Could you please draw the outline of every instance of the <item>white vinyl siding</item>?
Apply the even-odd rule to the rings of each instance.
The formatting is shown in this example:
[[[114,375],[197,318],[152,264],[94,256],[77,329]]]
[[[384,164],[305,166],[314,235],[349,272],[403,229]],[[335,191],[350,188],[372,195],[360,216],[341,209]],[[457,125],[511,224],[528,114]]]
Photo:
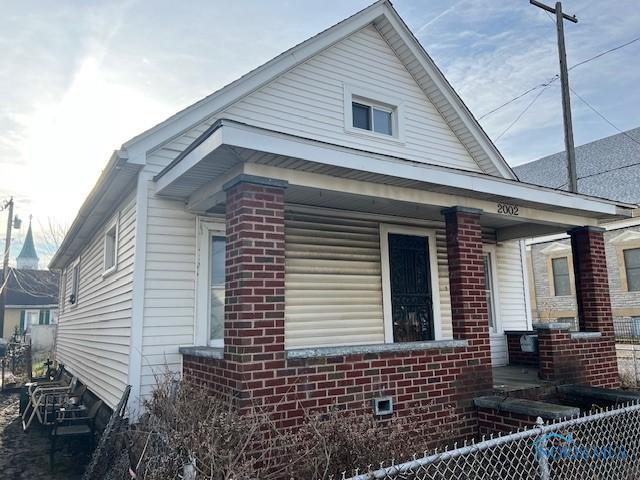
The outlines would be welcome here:
[[[227,118],[270,129],[345,146],[405,158],[416,161],[475,171],[482,171],[389,46],[372,25],[357,32],[286,73],[269,84],[223,111],[217,118]],[[403,143],[387,136],[360,135],[345,130],[344,91],[345,83],[357,93],[358,87],[367,91],[379,91],[383,96],[388,91],[404,102]]]
[[[73,275],[69,274],[75,261],[68,265],[64,275],[66,296],[62,301],[62,307],[59,312],[57,336],[57,358],[71,372],[79,376],[83,383],[111,407],[116,405],[128,381],[128,361],[130,334],[136,209],[135,197],[132,193],[118,208],[120,212],[120,227],[118,231],[118,270],[108,277],[103,277],[104,237],[108,223],[96,232],[80,255],[80,269],[78,301],[75,305],[69,304],[69,295]]]
[[[142,351],[141,393],[143,397],[149,394],[155,385],[158,377],[168,371],[177,373],[181,371],[181,356],[178,351],[179,345],[191,345],[194,341],[195,296],[196,284],[196,216],[184,210],[184,203],[156,197],[154,191],[154,185],[150,183],[149,190],[146,250],[145,280]]]
[[[335,346],[384,343],[384,337],[379,221],[357,219],[357,214],[343,216],[327,214],[315,214],[287,211],[285,218],[285,343],[287,348],[297,348],[314,346]],[[451,312],[445,238],[444,231],[437,230],[436,235],[441,318],[443,338],[452,338]]]
[[[524,279],[520,245],[518,241],[500,243],[496,248],[497,284],[498,311],[501,331],[510,330],[527,330],[527,316],[525,298],[525,284]],[[491,336],[491,344],[492,362],[494,366],[506,365],[508,361],[508,355],[505,336],[502,334]]]

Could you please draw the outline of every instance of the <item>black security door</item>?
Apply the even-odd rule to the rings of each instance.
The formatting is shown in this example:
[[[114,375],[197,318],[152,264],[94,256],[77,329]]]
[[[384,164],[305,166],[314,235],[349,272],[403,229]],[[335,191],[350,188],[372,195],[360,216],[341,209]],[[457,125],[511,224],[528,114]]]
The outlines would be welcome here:
[[[397,234],[389,234],[389,254],[392,313],[394,342],[403,342],[434,340],[432,293],[429,259],[429,247],[427,237]]]

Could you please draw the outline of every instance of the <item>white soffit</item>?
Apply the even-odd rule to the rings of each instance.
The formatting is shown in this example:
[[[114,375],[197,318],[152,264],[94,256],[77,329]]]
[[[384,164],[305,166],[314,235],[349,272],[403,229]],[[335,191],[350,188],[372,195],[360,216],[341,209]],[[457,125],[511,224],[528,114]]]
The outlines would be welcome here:
[[[473,197],[473,193],[512,200],[516,204],[521,202],[547,209],[566,209],[587,213],[592,217],[601,218],[617,216],[630,217],[633,206],[564,191],[535,186],[512,180],[467,171],[432,165],[367,152],[271,131],[228,120],[220,120],[155,177],[158,194],[168,194],[168,189],[180,188],[197,177],[191,172],[207,157],[218,151],[228,154],[236,148],[247,149],[347,169],[438,185]],[[198,178],[201,183],[213,178]]]

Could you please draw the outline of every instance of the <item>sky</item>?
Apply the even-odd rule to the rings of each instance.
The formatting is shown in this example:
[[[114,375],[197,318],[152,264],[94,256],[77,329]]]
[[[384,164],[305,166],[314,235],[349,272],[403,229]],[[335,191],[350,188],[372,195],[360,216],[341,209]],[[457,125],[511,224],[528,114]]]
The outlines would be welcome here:
[[[51,223],[58,228],[68,226],[112,153],[126,141],[294,45],[327,28],[372,3],[364,0],[192,0],[181,2],[165,0],[0,0],[0,54],[0,201],[14,195],[17,214],[26,221],[13,237],[12,258],[18,253],[31,214],[42,267],[52,253],[45,240]],[[394,6],[447,77],[510,164],[514,166],[564,149],[559,81],[537,90],[484,119],[482,115],[530,88],[546,82],[558,73],[555,20],[525,0],[396,0]],[[623,131],[639,126],[640,89],[636,86],[640,71],[640,41],[570,71],[571,87]],[[579,24],[565,22],[568,61],[571,65],[640,36],[640,11],[635,0],[565,0],[563,10],[578,17]],[[576,146],[617,132],[574,96],[572,100]],[[0,231],[4,232],[5,212],[0,213]],[[539,92],[539,98],[522,114]]]

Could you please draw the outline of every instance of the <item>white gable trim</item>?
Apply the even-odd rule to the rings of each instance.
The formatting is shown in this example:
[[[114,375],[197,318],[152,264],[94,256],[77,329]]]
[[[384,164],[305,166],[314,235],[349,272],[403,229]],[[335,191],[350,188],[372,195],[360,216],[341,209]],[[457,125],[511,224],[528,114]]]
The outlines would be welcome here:
[[[437,90],[436,94],[446,99],[446,104],[453,110],[448,113],[440,111],[443,117],[483,171],[511,179],[517,178],[488,137],[424,49],[395,10],[387,0],[380,0],[361,11],[285,52],[221,89],[125,143],[122,148],[126,149],[132,162],[144,163],[147,152],[154,150],[173,140],[192,128],[269,83],[278,77],[317,54],[370,24],[379,25],[391,25],[394,31],[418,61],[423,72],[430,78]],[[454,118],[462,121],[466,142],[460,136],[460,129],[455,129],[450,124]],[[487,168],[488,162],[482,162],[476,157],[480,154],[484,159],[489,159],[491,168]],[[425,91],[425,95],[429,98],[435,93]],[[390,45],[401,60],[397,50]],[[424,90],[426,86],[417,82]],[[469,138],[473,144],[469,145]]]
[[[571,245],[555,242],[541,250],[542,254],[547,255],[568,254],[571,250]]]
[[[437,93],[444,96],[449,104],[455,111],[456,116],[464,123],[466,129],[489,157],[497,170],[506,178],[517,179],[516,175],[506,162],[493,143],[466,106],[421,44],[419,42],[394,8],[390,6],[387,18],[396,32],[402,39],[404,43],[412,52],[437,88]],[[441,112],[446,121],[450,122],[447,115]],[[433,104],[437,107],[437,102]],[[476,158],[472,153],[472,158]]]
[[[620,234],[610,241],[610,243],[615,244],[622,244],[630,242],[635,242],[640,240],[640,232],[629,230]]]
[[[274,79],[309,59],[321,51],[337,43],[351,34],[369,25],[386,12],[386,0],[381,0],[363,10],[288,50],[210,95],[172,116],[163,122],[133,138],[123,145],[132,157],[142,156],[147,152],[173,140],[190,129],[236,102],[269,83]]]

